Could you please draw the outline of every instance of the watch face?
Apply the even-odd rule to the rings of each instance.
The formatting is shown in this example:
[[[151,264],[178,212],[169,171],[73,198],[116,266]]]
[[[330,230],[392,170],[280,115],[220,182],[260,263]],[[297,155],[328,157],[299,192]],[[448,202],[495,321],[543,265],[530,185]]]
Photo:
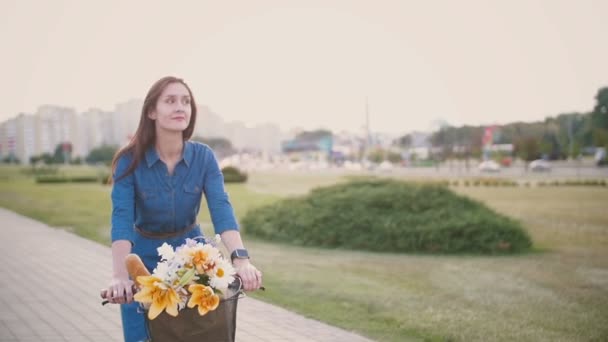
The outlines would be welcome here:
[[[237,249],[233,252],[234,258],[249,258],[247,250],[243,249]]]

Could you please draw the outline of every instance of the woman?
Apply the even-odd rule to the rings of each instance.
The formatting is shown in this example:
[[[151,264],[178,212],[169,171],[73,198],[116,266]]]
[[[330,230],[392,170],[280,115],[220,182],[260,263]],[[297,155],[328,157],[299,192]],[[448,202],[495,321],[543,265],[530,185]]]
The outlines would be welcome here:
[[[125,342],[149,340],[143,314],[137,302],[133,302],[132,281],[129,277],[124,261],[126,254],[133,253],[139,255],[151,273],[159,260],[157,249],[165,242],[175,247],[185,242],[186,238],[192,238],[203,235],[196,220],[200,208],[201,196],[205,194],[215,231],[221,238],[229,252],[246,291],[260,288],[262,281],[261,273],[251,263],[242,242],[232,207],[224,188],[223,177],[214,154],[208,146],[187,140],[193,135],[197,109],[191,90],[183,80],[173,77],[163,77],[152,86],[145,99],[138,128],[130,143],[115,155],[112,165],[112,226],[111,230],[113,269],[112,279],[107,290],[109,303],[120,303]]]

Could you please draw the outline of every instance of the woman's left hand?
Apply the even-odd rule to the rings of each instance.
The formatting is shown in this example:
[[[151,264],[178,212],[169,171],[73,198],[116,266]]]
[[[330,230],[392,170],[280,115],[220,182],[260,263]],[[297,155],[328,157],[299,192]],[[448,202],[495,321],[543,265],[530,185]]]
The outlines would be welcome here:
[[[238,275],[241,279],[243,283],[243,289],[246,291],[251,291],[259,289],[262,285],[262,273],[253,265],[252,265],[248,259],[235,259],[233,263]]]

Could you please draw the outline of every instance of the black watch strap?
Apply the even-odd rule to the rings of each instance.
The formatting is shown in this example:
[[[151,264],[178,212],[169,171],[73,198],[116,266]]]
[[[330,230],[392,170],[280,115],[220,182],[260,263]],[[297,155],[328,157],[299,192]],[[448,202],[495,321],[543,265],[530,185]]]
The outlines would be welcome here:
[[[236,249],[231,253],[230,257],[232,262],[235,259],[248,259],[250,258],[247,250],[245,249]]]

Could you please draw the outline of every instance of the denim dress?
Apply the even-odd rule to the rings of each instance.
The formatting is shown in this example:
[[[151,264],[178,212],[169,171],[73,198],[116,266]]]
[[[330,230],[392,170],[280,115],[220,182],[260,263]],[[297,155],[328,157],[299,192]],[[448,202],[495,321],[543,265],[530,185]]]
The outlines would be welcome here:
[[[218,235],[227,230],[239,230],[230,200],[224,188],[223,176],[213,152],[207,145],[186,140],[183,150],[182,159],[176,164],[173,174],[169,175],[167,165],[162,161],[154,147],[147,150],[144,158],[131,174],[114,182],[111,195],[112,202],[111,233],[111,241],[126,240],[132,242],[132,253],[138,254],[151,274],[160,260],[157,250],[164,242],[176,247],[184,243],[186,239],[202,236],[201,228],[196,222],[203,193],[205,197],[215,231]],[[136,301],[129,304],[121,304],[121,314],[124,337],[126,342],[144,341],[150,339],[146,326],[144,314]],[[112,178],[117,179],[126,171],[133,157],[129,154],[124,154],[117,162],[117,166]],[[146,237],[139,233],[138,229],[148,233],[175,233],[174,237],[161,239]],[[194,224],[194,229],[184,229]]]

